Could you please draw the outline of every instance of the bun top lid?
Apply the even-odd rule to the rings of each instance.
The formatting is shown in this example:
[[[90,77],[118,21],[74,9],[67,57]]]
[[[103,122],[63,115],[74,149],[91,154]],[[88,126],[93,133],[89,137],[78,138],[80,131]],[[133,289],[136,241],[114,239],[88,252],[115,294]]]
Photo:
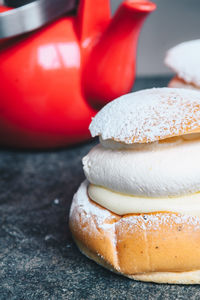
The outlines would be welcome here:
[[[131,93],[121,97],[107,104],[93,119],[89,127],[92,137],[99,136],[104,140],[112,139],[117,142],[121,142],[126,144],[155,142],[156,141],[168,138],[187,134],[200,132],[200,92],[187,89],[165,88],[153,88]]]
[[[168,51],[165,60],[166,65],[172,69],[177,74],[179,78],[183,79],[186,83],[191,83],[197,86],[200,86],[200,38],[199,40],[195,40],[182,43],[174,47]]]

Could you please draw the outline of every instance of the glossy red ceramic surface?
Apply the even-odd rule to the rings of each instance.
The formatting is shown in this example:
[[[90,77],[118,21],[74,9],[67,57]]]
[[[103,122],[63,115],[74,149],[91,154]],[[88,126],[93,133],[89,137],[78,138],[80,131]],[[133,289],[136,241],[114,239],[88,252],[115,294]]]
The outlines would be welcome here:
[[[89,138],[88,127],[92,117],[106,103],[123,94],[129,92],[133,84],[135,76],[135,67],[137,40],[141,26],[147,14],[155,9],[155,5],[148,1],[126,1],[121,5],[114,18],[110,20],[110,13],[109,0],[81,0],[77,16],[65,16],[53,23],[33,33],[13,39],[0,41],[0,144],[8,146],[40,148],[63,146],[77,143]]]

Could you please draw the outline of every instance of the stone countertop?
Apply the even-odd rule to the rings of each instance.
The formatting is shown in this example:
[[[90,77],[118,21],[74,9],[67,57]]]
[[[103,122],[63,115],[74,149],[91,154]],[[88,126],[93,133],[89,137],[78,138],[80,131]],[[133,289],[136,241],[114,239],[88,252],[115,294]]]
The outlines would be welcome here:
[[[200,290],[198,286],[159,285],[157,284],[136,282],[108,271],[88,259],[79,252],[72,240],[68,227],[68,216],[71,200],[73,195],[84,178],[81,162],[82,158],[97,141],[94,141],[66,149],[39,152],[23,151],[15,151],[7,149],[0,149],[0,300],[17,299],[118,299],[200,299]],[[156,86],[166,86],[168,78],[147,78],[136,80],[135,90]]]

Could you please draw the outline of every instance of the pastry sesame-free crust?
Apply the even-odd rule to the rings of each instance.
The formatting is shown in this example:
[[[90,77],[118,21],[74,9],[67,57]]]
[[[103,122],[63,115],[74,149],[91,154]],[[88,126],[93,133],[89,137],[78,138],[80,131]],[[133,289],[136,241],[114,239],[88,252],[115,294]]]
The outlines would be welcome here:
[[[112,139],[112,140],[128,144],[137,143],[147,143],[187,134],[200,132],[200,93],[196,91],[184,89],[166,88],[159,88],[155,89],[150,89],[128,94],[117,99],[108,104],[94,117],[90,126],[90,129],[92,136],[99,136],[104,140]]]
[[[200,92],[200,86],[196,86],[195,84],[185,82],[183,79],[177,77],[177,76],[173,78],[171,78],[173,79],[169,82],[168,87],[173,88],[182,88],[196,90]]]
[[[168,212],[164,213],[147,214],[118,216],[92,202],[88,197],[87,192],[88,181],[85,181],[81,186],[74,197],[70,213],[70,228],[73,236],[78,246],[83,253],[94,260],[112,270],[130,278],[138,280],[171,283],[200,283],[200,251],[200,217],[180,215]]]
[[[94,261],[98,264],[111,271],[115,273],[126,277],[133,280],[148,282],[174,284],[200,284],[200,270],[193,271],[187,272],[155,272],[143,274],[135,275],[129,275],[123,274],[113,269],[113,267],[107,263],[105,261],[102,257],[92,252],[80,242],[74,238],[74,240],[77,246],[81,252],[83,254],[90,259]]]

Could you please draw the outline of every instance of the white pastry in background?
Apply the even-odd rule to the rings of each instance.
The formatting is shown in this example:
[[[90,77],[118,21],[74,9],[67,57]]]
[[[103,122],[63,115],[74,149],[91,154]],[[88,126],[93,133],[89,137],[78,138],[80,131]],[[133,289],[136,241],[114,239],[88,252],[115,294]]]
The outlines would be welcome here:
[[[100,144],[93,148],[83,160],[83,167],[87,179],[80,187],[74,197],[70,212],[70,226],[72,234],[80,250],[90,258],[114,271],[134,279],[147,281],[175,283],[200,283],[200,92],[184,89],[162,88],[145,90],[123,96],[108,104],[96,116],[89,127],[93,137],[99,136]]]
[[[182,43],[174,47],[168,51],[165,60],[165,64],[174,71],[176,75],[170,82],[168,86],[174,88],[184,88],[200,90],[200,39],[198,40],[194,40]]]

